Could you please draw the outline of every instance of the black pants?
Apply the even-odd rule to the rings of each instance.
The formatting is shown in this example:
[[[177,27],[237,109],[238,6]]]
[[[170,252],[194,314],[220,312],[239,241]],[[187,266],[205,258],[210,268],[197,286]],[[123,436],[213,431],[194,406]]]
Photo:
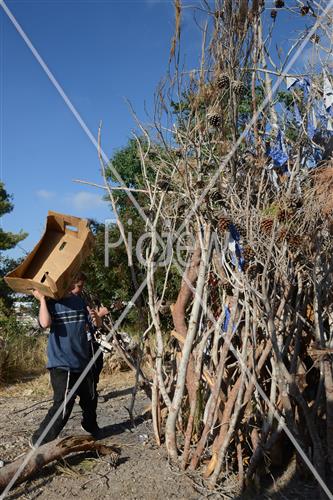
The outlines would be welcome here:
[[[95,386],[91,372],[84,378],[73,396],[69,400],[68,395],[71,389],[79,378],[81,374],[72,372],[58,368],[50,369],[50,377],[53,390],[53,404],[46,416],[41,423],[37,431],[32,435],[32,442],[35,443],[49,423],[61,405],[66,401],[65,409],[62,409],[51,428],[43,439],[41,444],[43,444],[56,439],[68,420],[73,408],[76,396],[80,397],[79,403],[82,410],[82,425],[88,430],[93,431],[97,426],[96,418],[97,394],[95,391]]]

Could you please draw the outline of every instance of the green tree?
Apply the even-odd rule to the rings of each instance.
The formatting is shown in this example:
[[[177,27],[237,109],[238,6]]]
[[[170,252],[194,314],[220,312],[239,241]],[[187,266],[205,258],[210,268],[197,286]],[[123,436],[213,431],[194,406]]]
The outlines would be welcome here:
[[[127,302],[132,299],[135,292],[127,257],[125,246],[123,242],[116,246],[109,248],[109,266],[105,267],[105,226],[92,220],[91,227],[95,235],[95,248],[93,253],[86,263],[84,270],[88,277],[87,288],[102,301],[104,305],[109,307],[118,300]],[[130,239],[132,247],[133,263],[139,286],[144,281],[146,274],[146,269],[138,260],[136,254],[136,246],[139,238],[146,230],[146,224],[125,191],[118,190],[113,192],[117,209],[117,214],[120,218],[126,234],[131,235]],[[117,151],[111,159],[112,165],[122,178],[126,186],[137,189],[146,189],[145,182],[143,177],[137,140],[131,139],[125,146]],[[138,330],[138,315],[142,321],[142,315],[146,316],[146,288],[140,296],[141,300],[140,308],[132,308],[126,319],[126,329],[131,330],[131,325]],[[150,180],[154,180],[154,170],[155,164],[163,153],[158,145],[152,144],[146,159],[147,176]],[[134,197],[145,213],[147,217],[151,216],[148,206],[148,199],[144,192],[132,192]],[[120,237],[119,229],[115,223],[108,226],[108,241],[114,244]],[[161,291],[163,287],[163,270],[157,269],[157,290]],[[106,170],[108,181],[113,185],[118,182],[109,165]],[[145,152],[147,145],[144,138],[139,138],[142,147]],[[178,284],[178,278],[175,274],[175,280]]]
[[[3,277],[12,269],[18,265],[18,261],[5,257],[3,253],[5,251],[13,248],[28,235],[22,231],[18,233],[7,232],[0,228],[0,300],[5,308],[10,307],[12,301],[11,296],[11,292],[4,281]],[[7,193],[3,182],[0,182],[0,217],[12,211],[14,207],[11,195]]]
[[[6,232],[0,227],[0,251],[7,250],[11,249],[15,247],[17,243],[26,238],[27,234],[21,231],[17,234],[10,232]],[[4,186],[4,182],[0,182],[0,217],[12,211],[14,207],[12,200],[12,196],[8,194]]]

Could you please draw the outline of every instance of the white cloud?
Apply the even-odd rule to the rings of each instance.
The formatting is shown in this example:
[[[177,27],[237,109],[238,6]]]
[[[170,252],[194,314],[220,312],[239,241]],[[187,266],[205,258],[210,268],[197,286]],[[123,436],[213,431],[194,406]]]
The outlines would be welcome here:
[[[80,191],[73,195],[70,199],[71,202],[74,208],[78,210],[83,210],[88,208],[90,209],[97,208],[103,205],[103,201],[101,196],[97,194],[95,194],[85,191]]]
[[[37,197],[42,199],[47,200],[53,198],[55,195],[55,193],[44,189],[39,189],[41,190],[37,190],[36,193]]]

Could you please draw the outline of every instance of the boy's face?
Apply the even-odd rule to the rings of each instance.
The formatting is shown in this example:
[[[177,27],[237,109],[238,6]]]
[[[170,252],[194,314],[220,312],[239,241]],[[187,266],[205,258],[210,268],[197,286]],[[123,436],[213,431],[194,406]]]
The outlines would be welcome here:
[[[76,295],[80,294],[83,290],[84,286],[84,280],[80,280],[75,282],[74,282],[71,288],[71,293]]]

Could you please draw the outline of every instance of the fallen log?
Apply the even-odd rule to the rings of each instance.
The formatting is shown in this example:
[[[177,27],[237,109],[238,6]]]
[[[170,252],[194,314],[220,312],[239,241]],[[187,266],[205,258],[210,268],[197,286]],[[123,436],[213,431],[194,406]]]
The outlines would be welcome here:
[[[95,451],[102,456],[109,455],[111,464],[116,466],[120,455],[120,450],[117,446],[107,445],[96,441],[90,436],[70,436],[62,439],[58,439],[45,444],[36,449],[31,451],[0,469],[0,491],[3,491],[12,479],[22,465],[23,469],[15,482],[16,485],[25,481],[40,470],[49,463],[64,457],[70,454],[86,451]]]

